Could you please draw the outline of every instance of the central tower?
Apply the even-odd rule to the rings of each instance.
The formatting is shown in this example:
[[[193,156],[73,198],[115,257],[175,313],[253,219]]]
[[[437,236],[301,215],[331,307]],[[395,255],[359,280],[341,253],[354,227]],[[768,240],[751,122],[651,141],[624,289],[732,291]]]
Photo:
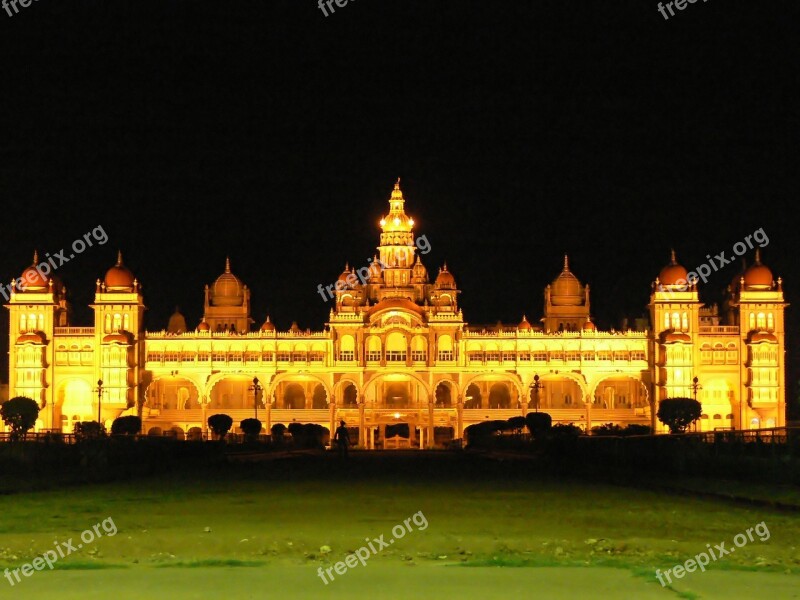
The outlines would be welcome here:
[[[414,264],[415,250],[414,235],[412,231],[414,223],[413,219],[407,216],[404,211],[404,200],[400,185],[399,177],[389,198],[390,210],[388,215],[381,218],[380,223],[382,231],[380,238],[379,254],[382,265],[384,283],[385,287],[408,287],[411,282],[412,268]]]

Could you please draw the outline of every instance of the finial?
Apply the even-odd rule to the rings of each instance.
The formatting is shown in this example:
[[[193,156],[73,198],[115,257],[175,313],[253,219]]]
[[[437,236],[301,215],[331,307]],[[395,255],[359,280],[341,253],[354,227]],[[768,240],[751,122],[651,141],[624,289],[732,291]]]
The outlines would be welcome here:
[[[448,268],[447,270],[447,265],[446,260],[443,265],[443,271],[446,272],[447,272]]]
[[[225,273],[231,273],[230,258],[228,257],[226,257],[225,269]]]
[[[402,178],[398,177],[394,187],[395,190],[399,190],[400,188],[400,183],[401,179]]]
[[[755,265],[761,265],[760,248],[756,248],[755,253]]]
[[[566,253],[564,256],[563,271],[569,271],[569,267],[568,256]]]
[[[123,262],[121,250],[118,250],[118,254],[117,259],[116,266],[122,266]]]
[[[33,264],[35,267],[38,263],[38,252],[35,248],[33,256]]]
[[[676,253],[674,249],[674,247],[671,251],[670,265],[677,265]]]

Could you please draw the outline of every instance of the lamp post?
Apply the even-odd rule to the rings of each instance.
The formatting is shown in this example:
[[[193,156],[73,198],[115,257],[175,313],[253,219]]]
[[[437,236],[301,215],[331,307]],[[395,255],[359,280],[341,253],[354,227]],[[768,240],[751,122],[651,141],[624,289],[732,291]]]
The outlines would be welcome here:
[[[691,387],[692,388],[693,396],[694,400],[697,401],[698,389],[702,389],[702,385],[699,384],[699,380],[697,376],[694,376]],[[694,427],[694,431],[698,430],[697,429],[697,423],[695,420]]]
[[[692,381],[693,381],[692,385],[691,386],[693,393],[693,397],[696,402],[697,398],[698,390],[702,389],[702,385],[699,384],[699,380],[697,376],[695,376]]]
[[[539,413],[538,412],[539,402],[539,390],[543,388],[543,384],[539,380],[540,378],[538,374],[535,374],[533,383],[531,383],[529,387],[534,393],[534,400],[535,412]]]
[[[258,378],[254,376],[253,381],[253,385],[249,388],[254,391],[254,409],[255,419],[258,420],[258,396],[263,388],[260,383]]]
[[[98,423],[102,425],[101,416],[102,393],[103,391],[103,380],[99,379],[97,383],[98,403]]]

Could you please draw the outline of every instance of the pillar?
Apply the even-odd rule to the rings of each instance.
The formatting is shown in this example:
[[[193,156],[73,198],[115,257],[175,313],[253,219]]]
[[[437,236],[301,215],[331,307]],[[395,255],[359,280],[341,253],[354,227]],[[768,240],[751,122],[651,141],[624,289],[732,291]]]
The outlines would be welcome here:
[[[363,400],[359,404],[359,446],[363,449],[366,445],[366,427],[365,404]]]
[[[463,398],[459,398],[457,405],[457,428],[455,434],[456,439],[461,439],[463,436]]]
[[[428,428],[427,443],[426,448],[432,448],[434,443],[434,403],[429,398],[428,407]]]

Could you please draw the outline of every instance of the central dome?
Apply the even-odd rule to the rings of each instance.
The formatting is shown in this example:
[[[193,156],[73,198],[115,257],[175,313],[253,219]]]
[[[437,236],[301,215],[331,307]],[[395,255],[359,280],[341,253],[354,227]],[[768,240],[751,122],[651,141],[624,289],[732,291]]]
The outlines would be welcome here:
[[[555,280],[551,283],[550,300],[552,305],[559,306],[574,306],[581,305],[584,300],[584,289],[577,277],[569,271],[568,256],[565,254],[563,270]]]
[[[230,266],[230,260],[226,257],[226,264],[224,273],[219,276],[213,285],[211,291],[211,301],[214,306],[241,306],[244,301],[244,286],[239,278],[232,274]]]

